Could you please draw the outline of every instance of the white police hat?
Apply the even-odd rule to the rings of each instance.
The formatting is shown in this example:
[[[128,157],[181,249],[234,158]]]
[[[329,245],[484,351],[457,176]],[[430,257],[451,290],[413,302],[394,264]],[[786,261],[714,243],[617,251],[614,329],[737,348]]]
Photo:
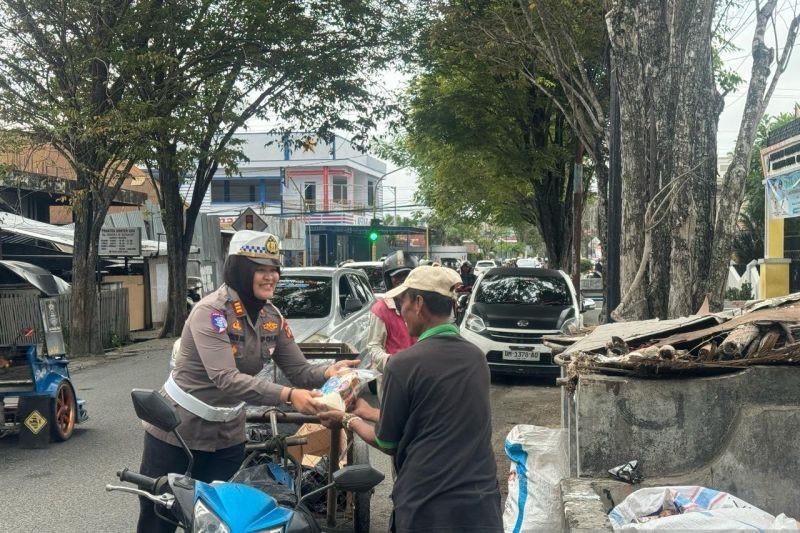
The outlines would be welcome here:
[[[280,267],[281,265],[279,242],[275,235],[268,233],[250,230],[242,230],[234,233],[229,246],[229,255],[234,255],[243,256],[259,264]]]

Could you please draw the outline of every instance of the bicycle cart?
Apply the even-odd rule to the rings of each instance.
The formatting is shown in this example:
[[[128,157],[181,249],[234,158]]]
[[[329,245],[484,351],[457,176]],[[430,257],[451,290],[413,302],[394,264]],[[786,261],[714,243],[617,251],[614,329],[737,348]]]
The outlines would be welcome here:
[[[292,486],[297,499],[310,495],[302,493],[303,475],[310,469],[301,464],[300,460],[289,453],[289,447],[308,444],[305,437],[282,435],[278,424],[292,424],[296,426],[303,424],[319,424],[319,417],[272,408],[260,413],[247,413],[247,424],[268,425],[271,437],[263,442],[250,441],[246,446],[247,454],[243,467],[259,463],[269,456],[272,464],[280,464],[294,475]],[[344,505],[337,490],[332,487],[327,489],[325,513],[314,517],[324,523],[325,531],[352,531],[356,533],[368,533],[370,524],[370,506],[371,492],[351,493],[346,494]],[[340,430],[327,430],[329,438],[329,448],[327,454],[326,483],[331,483],[335,472],[339,469],[339,460],[333,459],[342,457],[342,434],[346,435],[346,455],[345,465],[369,464],[369,446],[359,438],[354,438],[353,433]],[[350,345],[331,343],[299,343],[300,348],[308,360],[331,360],[354,359],[359,355]]]

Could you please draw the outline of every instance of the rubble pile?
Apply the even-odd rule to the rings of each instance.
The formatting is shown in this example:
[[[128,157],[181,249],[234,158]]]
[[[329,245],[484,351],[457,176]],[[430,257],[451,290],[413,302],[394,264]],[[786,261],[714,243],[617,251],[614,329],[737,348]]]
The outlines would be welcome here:
[[[579,373],[596,372],[646,377],[673,376],[677,374],[698,375],[721,372],[758,364],[800,364],[800,292],[789,296],[754,302],[739,310],[716,314],[695,315],[671,320],[653,320],[616,323],[599,326],[585,336],[545,336],[544,343],[553,350],[554,360],[568,369],[568,377],[563,384],[573,381]]]

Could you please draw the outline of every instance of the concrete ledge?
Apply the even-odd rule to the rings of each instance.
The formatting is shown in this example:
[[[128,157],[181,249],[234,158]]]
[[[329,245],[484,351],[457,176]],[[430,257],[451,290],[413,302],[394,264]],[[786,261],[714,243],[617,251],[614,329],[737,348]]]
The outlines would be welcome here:
[[[581,376],[574,399],[567,408],[568,424],[571,430],[571,462],[578,476],[600,480],[608,478],[608,469],[633,459],[639,459],[646,486],[685,484],[702,485],[729,492],[773,514],[800,515],[800,441],[797,437],[800,419],[800,366],[762,366],[748,368],[739,372],[702,378],[653,380],[597,375]],[[624,495],[618,492],[614,498],[617,504]]]
[[[561,481],[560,486],[563,509],[563,531],[572,533],[602,531],[612,531],[611,524],[607,516],[608,511],[604,505],[598,493],[589,480],[570,478]]]

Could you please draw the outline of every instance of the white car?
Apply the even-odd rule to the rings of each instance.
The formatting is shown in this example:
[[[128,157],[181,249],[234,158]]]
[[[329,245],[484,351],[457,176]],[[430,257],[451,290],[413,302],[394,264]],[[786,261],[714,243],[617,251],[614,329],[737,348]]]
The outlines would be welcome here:
[[[474,269],[474,273],[477,275],[490,269],[501,266],[492,260],[480,260],[476,262]]]
[[[539,260],[535,258],[530,257],[528,258],[523,258],[517,259],[516,264],[517,268],[542,268],[542,264]]]
[[[542,344],[542,337],[549,334],[570,333],[582,326],[582,312],[594,308],[594,301],[586,300],[581,303],[569,277],[561,270],[522,268],[496,268],[479,277],[468,300],[459,331],[463,337],[482,349],[493,374],[554,375],[560,374],[560,367],[554,364],[551,349]]]

